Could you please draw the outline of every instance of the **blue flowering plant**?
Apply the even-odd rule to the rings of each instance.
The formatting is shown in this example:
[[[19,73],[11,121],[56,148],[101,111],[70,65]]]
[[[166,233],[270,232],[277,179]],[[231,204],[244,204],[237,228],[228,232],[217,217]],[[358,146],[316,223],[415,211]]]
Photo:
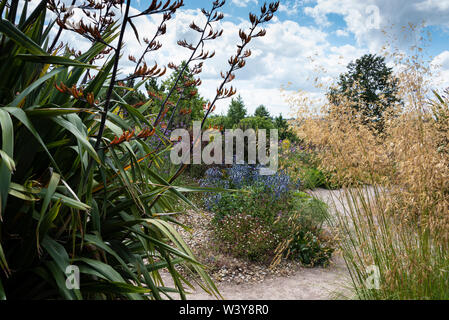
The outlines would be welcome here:
[[[200,182],[202,187],[216,187],[226,189],[237,189],[241,192],[232,192],[210,193],[205,196],[204,201],[205,208],[214,214],[213,224],[216,243],[221,250],[236,257],[263,262],[270,258],[277,258],[279,255],[299,261],[309,266],[326,264],[332,254],[332,245],[327,240],[323,240],[323,223],[327,215],[327,208],[322,202],[298,191],[301,186],[300,181],[295,181],[285,171],[281,170],[275,174],[268,176],[260,174],[260,165],[235,164],[227,168],[212,167],[207,170],[204,177]]]
[[[222,169],[215,167],[207,170],[204,178],[200,182],[202,187],[218,187],[226,189],[236,189],[243,192],[231,193],[218,193],[210,194],[205,197],[204,202],[206,209],[215,213],[215,220],[220,221],[224,216],[233,215],[243,212],[262,219],[268,223],[273,223],[276,219],[278,214],[283,211],[288,211],[291,200],[292,192],[296,189],[299,182],[293,183],[288,175],[281,171],[273,175],[260,175],[260,166],[256,165],[242,164],[235,164],[229,168]]]

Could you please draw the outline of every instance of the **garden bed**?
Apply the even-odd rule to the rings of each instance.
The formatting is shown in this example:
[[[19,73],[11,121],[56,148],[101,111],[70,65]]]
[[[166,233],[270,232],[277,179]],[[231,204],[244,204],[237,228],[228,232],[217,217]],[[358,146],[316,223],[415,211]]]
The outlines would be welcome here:
[[[213,228],[212,224],[213,214],[206,211],[198,211],[190,210],[188,213],[179,217],[178,221],[191,229],[189,231],[178,226],[178,230],[186,242],[193,251],[198,260],[205,265],[210,275],[216,282],[233,283],[237,284],[261,282],[271,276],[291,276],[301,269],[302,265],[298,262],[285,260],[275,267],[271,268],[263,263],[259,263],[233,257],[219,251],[213,238]]]

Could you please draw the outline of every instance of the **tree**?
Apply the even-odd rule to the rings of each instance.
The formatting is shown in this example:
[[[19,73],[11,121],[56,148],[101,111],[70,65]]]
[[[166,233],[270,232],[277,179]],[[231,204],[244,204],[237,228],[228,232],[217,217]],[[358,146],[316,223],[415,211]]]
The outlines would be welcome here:
[[[247,111],[242,98],[240,95],[235,99],[232,99],[231,103],[229,107],[227,115],[229,123],[229,126],[233,127],[233,126],[238,124],[241,120],[245,118]]]
[[[264,105],[260,105],[255,111],[254,115],[255,117],[259,117],[264,118],[271,119],[271,116],[269,112]]]
[[[348,103],[361,115],[363,123],[368,124],[381,132],[384,125],[384,113],[389,109],[395,106],[400,100],[398,97],[398,79],[393,76],[392,68],[388,68],[385,62],[385,58],[371,54],[367,54],[347,65],[347,72],[340,75],[339,81],[337,87],[331,88],[328,94],[329,101],[336,106]]]
[[[279,139],[281,140],[285,140],[287,139],[293,142],[297,142],[298,140],[297,136],[292,132],[290,127],[287,121],[282,117],[281,113],[279,116],[274,119],[274,125],[278,130]]]
[[[275,127],[271,119],[265,117],[261,117],[256,116],[252,117],[248,117],[243,119],[239,122],[238,127],[239,128],[243,130],[252,129],[256,130],[263,129],[268,130],[268,135],[270,129],[274,129]]]

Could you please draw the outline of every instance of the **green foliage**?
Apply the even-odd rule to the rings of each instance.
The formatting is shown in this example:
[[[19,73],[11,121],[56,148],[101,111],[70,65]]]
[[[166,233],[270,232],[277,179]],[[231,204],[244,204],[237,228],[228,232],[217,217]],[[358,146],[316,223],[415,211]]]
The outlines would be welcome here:
[[[241,120],[245,118],[247,111],[242,98],[240,95],[235,99],[232,99],[232,100],[227,113],[228,122],[227,125],[231,128],[238,124]]]
[[[398,79],[393,77],[392,72],[392,68],[388,68],[385,62],[385,58],[371,54],[367,54],[347,65],[348,73],[341,74],[336,88],[331,88],[328,93],[328,97],[331,102],[337,106],[341,104],[349,103],[357,112],[361,112],[363,119],[366,124],[370,124],[379,131],[383,131],[383,126],[384,112],[391,110],[392,106],[399,102],[398,93]]]
[[[138,89],[136,90],[132,89],[135,87],[135,80],[133,79],[134,80],[130,80],[125,84],[123,89],[117,88],[116,91],[119,96],[126,97],[125,99],[126,103],[133,106],[137,106],[142,103],[148,100],[148,99],[142,91]],[[147,85],[147,83],[144,84]]]
[[[187,124],[191,124],[192,121],[202,120],[204,116],[204,106],[207,102],[204,98],[199,95],[198,87],[197,85],[186,87],[187,82],[192,82],[196,80],[189,67],[184,71],[184,75],[178,83],[178,88],[184,88],[182,95],[175,91],[170,98],[175,104],[181,98],[178,106],[178,110],[190,111],[188,115],[176,113],[175,114],[173,123],[174,127],[180,127],[180,123]],[[163,81],[161,88],[164,98],[168,95],[170,88],[172,88],[181,71],[185,66],[186,62],[184,61],[177,67],[167,80]],[[170,111],[167,116],[171,117],[173,111]]]
[[[273,198],[273,194],[264,183],[257,181],[252,183],[245,183],[240,192],[228,193],[223,193],[210,202],[209,208],[214,214],[214,234],[219,245],[224,251],[234,256],[259,261],[266,262],[270,259],[284,257],[296,260],[307,266],[327,265],[334,250],[334,245],[331,239],[326,238],[323,225],[328,216],[327,206],[319,200],[311,197],[306,193],[287,190],[278,198]],[[214,178],[219,172],[214,172]]]
[[[288,140],[292,142],[298,142],[298,139],[291,129],[287,121],[288,120],[283,119],[282,115],[280,114],[279,116],[274,119],[274,124],[275,128],[277,128],[279,132],[279,139],[282,140]]]
[[[318,188],[327,186],[326,185],[326,177],[322,171],[316,168],[312,167],[303,167],[300,174],[301,179],[303,188],[306,189],[312,190]]]
[[[271,116],[269,112],[265,106],[264,105],[260,105],[255,111],[254,116],[257,117],[271,119]]]
[[[310,228],[298,227],[298,230],[294,233],[289,246],[289,258],[295,260],[301,261],[304,265],[313,267],[316,266],[327,266],[332,255],[335,250],[330,240],[323,235],[322,231],[313,226]]]
[[[229,124],[229,120],[227,116],[221,115],[213,115],[207,119],[206,126],[207,127],[216,127],[226,129],[230,128]]]
[[[270,227],[259,219],[253,216],[242,213],[238,213],[235,215],[230,215],[225,217],[214,225],[216,241],[222,251],[236,257],[243,258],[253,261],[268,262],[272,256],[278,242],[277,235],[273,233]]]
[[[326,266],[329,262],[335,247],[334,242],[328,237],[323,229],[324,222],[329,218],[327,205],[303,192],[296,192],[292,198],[293,206],[295,210],[290,211],[287,216],[281,216],[277,223],[278,232],[280,236],[284,241],[280,246],[283,250],[277,252],[283,252],[288,258],[300,261],[307,266]]]
[[[45,25],[46,1],[42,1],[25,20],[26,6],[20,25],[13,25],[14,17],[9,21],[0,20],[0,54],[2,58],[0,86],[0,125],[1,129],[0,178],[0,299],[162,299],[174,293],[185,299],[185,287],[192,284],[179,274],[178,266],[199,276],[198,280],[206,291],[218,295],[216,288],[181,237],[173,227],[174,219],[170,214],[178,202],[191,203],[181,192],[196,192],[197,190],[172,186],[158,174],[157,168],[150,168],[150,164],[157,156],[142,139],[133,139],[111,146],[110,141],[128,131],[140,132],[149,125],[148,104],[136,109],[130,105],[129,92],[137,92],[142,82],[135,84],[131,91],[113,87],[113,96],[102,136],[105,147],[95,148],[100,129],[100,108],[67,92],[60,92],[54,85],[81,86],[85,95],[91,94],[102,103],[110,80],[115,57],[107,58],[94,79],[86,78],[87,65],[117,38],[116,27],[108,28],[102,35],[103,43],[97,42],[74,60],[62,56],[57,58],[46,54],[49,30],[53,24]],[[66,269],[70,264],[78,266],[81,273],[80,290],[68,290],[65,285]],[[165,287],[160,275],[161,269],[167,269],[174,281],[173,289]],[[126,110],[129,116],[121,117],[117,115],[121,109]],[[156,134],[161,134],[158,127]]]
[[[292,144],[286,139],[281,146],[280,165],[281,169],[285,170],[292,178],[299,179],[301,183],[299,187],[303,190],[313,190],[318,188],[333,189],[337,189],[342,187],[341,184],[336,183],[333,178],[333,174],[320,168],[320,162],[315,153],[312,149]]]
[[[267,130],[268,135],[270,129],[274,129],[275,127],[273,123],[269,118],[265,118],[256,116],[252,117],[248,117],[243,119],[238,123],[237,127],[243,130],[244,131],[248,129],[255,129],[253,130],[263,129]]]
[[[243,192],[223,193],[219,201],[213,205],[211,209],[214,213],[214,219],[216,222],[220,221],[227,216],[232,216],[238,214],[244,214],[253,216],[263,221],[268,225],[270,225],[274,223],[281,212],[285,212],[291,209],[291,205],[286,201],[272,201],[271,195],[260,185],[256,185],[244,188]]]
[[[218,116],[218,115],[210,117],[207,122],[207,126],[222,128],[227,129],[239,128],[243,130],[252,129],[256,130],[261,129],[266,129],[268,134],[270,133],[269,129],[278,129],[278,136],[280,140],[288,140],[292,142],[299,142],[298,138],[291,129],[287,121],[280,115],[273,119],[265,106],[261,105],[257,108],[253,116],[246,117],[247,111],[241,96],[236,99],[233,99],[230,105],[226,116],[222,115]]]

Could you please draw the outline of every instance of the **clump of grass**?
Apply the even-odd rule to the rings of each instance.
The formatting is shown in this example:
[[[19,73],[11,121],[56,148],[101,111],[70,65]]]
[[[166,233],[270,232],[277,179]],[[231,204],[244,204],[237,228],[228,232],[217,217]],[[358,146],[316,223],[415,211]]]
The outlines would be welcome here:
[[[425,79],[432,77],[426,63],[417,59],[420,55],[407,56],[392,54],[391,58],[399,67],[395,75],[398,79],[400,104],[392,105],[384,115],[383,132],[372,130],[350,101],[341,100],[338,106],[324,102],[320,113],[311,112],[302,104],[297,108],[301,110],[296,130],[300,138],[314,147],[322,169],[331,172],[338,183],[351,187],[344,190],[344,209],[337,213],[332,225],[339,231],[340,248],[352,278],[352,283],[358,299],[449,299],[448,263],[449,207],[449,118],[448,97],[431,91],[431,87]],[[369,283],[371,266],[375,266],[379,272],[378,289],[370,289]],[[308,100],[296,97],[292,102],[303,103]],[[374,192],[368,192],[366,185],[374,186]]]
[[[398,299],[402,300],[419,299],[449,299],[449,255],[448,244],[446,240],[447,228],[434,225],[431,218],[421,220],[419,224],[412,223],[401,213],[387,208],[392,196],[385,188],[375,187],[373,192],[369,193],[366,188],[346,189],[344,194],[346,206],[342,212],[337,213],[336,218],[333,225],[340,231],[339,245],[351,277],[354,290],[357,298],[373,300]],[[375,276],[373,267],[378,269],[378,287],[373,287]]]

